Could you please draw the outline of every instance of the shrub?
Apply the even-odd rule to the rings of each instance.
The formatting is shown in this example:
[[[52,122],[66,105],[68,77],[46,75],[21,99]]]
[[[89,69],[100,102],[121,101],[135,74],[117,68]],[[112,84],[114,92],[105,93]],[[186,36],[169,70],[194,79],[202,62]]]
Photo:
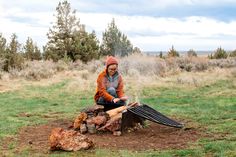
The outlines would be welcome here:
[[[174,70],[179,69],[179,66],[177,62],[177,59],[173,58],[166,58],[165,61],[167,66],[167,70],[171,70],[176,69]]]
[[[232,57],[236,57],[236,50],[235,50],[231,52],[230,52],[229,56]]]
[[[224,58],[224,59],[228,57],[228,55],[226,51],[220,47],[218,48],[217,49],[214,53],[215,54],[211,55],[210,59],[220,59]]]
[[[159,57],[162,58],[163,58],[163,54],[162,50],[159,54]]]
[[[195,63],[193,70],[196,71],[203,71],[208,69],[208,62],[204,61],[200,61],[200,62]]]
[[[89,74],[90,74],[88,70],[81,70],[83,71],[79,71],[81,78],[85,80],[88,80],[89,76]]]
[[[4,67],[5,60],[0,58],[0,71],[2,71]]]
[[[179,53],[175,50],[173,45],[172,44],[172,48],[168,51],[167,56],[170,57],[179,57]]]
[[[119,69],[121,73],[125,75],[129,75],[133,73],[143,75],[141,76],[150,75],[158,75],[163,76],[166,70],[166,65],[164,60],[156,57],[151,56],[147,56],[139,54],[134,54],[120,59]],[[133,68],[132,72],[129,71]]]
[[[204,58],[198,57],[183,57],[179,58],[176,58],[176,63],[179,68],[188,72],[193,71],[203,71],[207,69],[208,67],[208,60]]]
[[[59,60],[56,64],[55,62],[56,68],[56,70],[59,71],[64,71],[69,69],[69,66],[67,66],[71,63],[69,62],[67,62],[63,60]]]
[[[105,67],[104,68],[105,64],[103,61],[99,60],[93,60],[91,61],[86,64],[84,64],[84,68],[82,69],[86,69],[91,73],[100,73]]]
[[[228,68],[232,67],[236,67],[236,58],[229,58],[227,59],[213,59],[209,61],[209,65],[213,67]]]
[[[190,49],[187,53],[188,58],[189,57],[194,57],[192,56],[197,57],[197,53],[192,49]]]
[[[39,80],[44,78],[48,78],[54,75],[57,71],[58,70],[57,63],[55,63],[51,61],[38,61],[34,60],[36,61],[26,62],[25,67],[23,70],[22,69],[18,75],[25,78],[29,80]]]

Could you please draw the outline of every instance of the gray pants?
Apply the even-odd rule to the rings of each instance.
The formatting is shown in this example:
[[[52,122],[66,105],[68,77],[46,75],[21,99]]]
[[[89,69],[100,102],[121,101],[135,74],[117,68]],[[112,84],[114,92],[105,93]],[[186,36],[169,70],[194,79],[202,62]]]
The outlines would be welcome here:
[[[125,105],[125,102],[121,100],[116,103],[112,102],[110,102],[106,101],[103,97],[100,97],[97,102],[97,104],[105,106],[104,107],[104,111],[105,111],[119,107]],[[116,98],[118,98],[116,91],[117,90],[113,87],[109,87],[107,90],[107,92],[111,95]]]

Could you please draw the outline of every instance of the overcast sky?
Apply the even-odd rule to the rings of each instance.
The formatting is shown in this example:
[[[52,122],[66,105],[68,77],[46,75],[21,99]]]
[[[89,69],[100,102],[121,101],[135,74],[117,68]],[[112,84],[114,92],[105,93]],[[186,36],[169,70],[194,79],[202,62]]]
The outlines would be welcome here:
[[[128,36],[133,45],[138,47],[144,51],[168,51],[172,45],[178,50],[187,50],[191,49],[198,50],[214,50],[220,46],[227,50],[232,50],[236,49],[236,0],[160,0],[67,0],[71,3],[71,7],[77,11],[77,16],[80,20],[81,24],[85,24],[87,32],[95,31],[99,40],[101,41],[102,34],[105,30],[109,22],[114,18],[119,29]],[[9,41],[12,33],[16,33],[20,42],[24,44],[28,36],[32,38],[40,46],[45,45],[47,38],[46,34],[55,20],[54,14],[56,13],[55,9],[60,1],[58,0],[0,0],[0,32]]]

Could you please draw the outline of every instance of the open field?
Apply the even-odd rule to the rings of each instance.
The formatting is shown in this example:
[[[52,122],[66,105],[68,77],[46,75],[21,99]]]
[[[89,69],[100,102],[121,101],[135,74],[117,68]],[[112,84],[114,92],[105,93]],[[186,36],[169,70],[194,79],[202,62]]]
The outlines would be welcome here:
[[[96,77],[100,69],[94,71],[81,69],[64,69],[54,74],[50,77],[37,80],[27,79],[19,77],[15,78],[11,78],[5,74],[0,81],[0,109],[1,113],[0,118],[0,156],[102,156],[133,156],[137,157],[170,156],[236,156],[236,73],[235,67],[225,68],[211,68],[201,71],[186,71],[172,70],[158,71],[160,75],[148,74],[142,75],[141,70],[136,70],[141,67],[135,66],[139,68],[133,68],[126,73],[124,73],[125,87],[126,94],[130,97],[130,102],[137,101],[147,104],[164,114],[185,124],[185,128],[180,130],[147,123],[146,129],[158,129],[158,133],[153,135],[158,137],[155,142],[151,136],[149,142],[156,143],[155,147],[151,146],[142,148],[142,141],[136,144],[141,146],[136,147],[120,142],[118,138],[135,141],[135,133],[119,137],[115,137],[108,135],[105,138],[100,136],[96,137],[101,139],[97,141],[99,146],[87,151],[71,152],[49,152],[47,144],[47,133],[55,126],[68,127],[73,120],[82,108],[93,104],[93,97],[96,84]],[[102,145],[108,136],[110,138],[109,145],[103,146]],[[120,145],[114,146],[111,140],[117,141]],[[170,133],[170,137],[165,133]],[[148,140],[143,135],[143,139]]]

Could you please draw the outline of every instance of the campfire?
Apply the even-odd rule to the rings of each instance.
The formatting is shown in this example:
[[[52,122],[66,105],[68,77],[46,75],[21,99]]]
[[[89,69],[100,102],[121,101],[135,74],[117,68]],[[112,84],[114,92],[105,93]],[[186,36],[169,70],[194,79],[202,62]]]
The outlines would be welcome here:
[[[122,128],[122,119],[124,114],[127,110],[128,108],[137,106],[139,104],[137,103],[130,103],[130,104],[126,106],[122,106],[115,109],[110,110],[106,112],[103,111],[104,106],[96,105],[94,106],[84,110],[76,118],[74,122],[74,129],[78,130],[83,134],[88,132],[89,133],[95,133],[98,131],[109,131],[113,133],[115,135],[120,135],[124,128]]]
[[[94,134],[98,132],[110,131],[113,135],[117,136],[121,135],[131,128],[135,128],[138,126],[142,127],[145,119],[161,124],[173,127],[182,128],[183,125],[165,116],[147,105],[136,103],[131,103],[125,106],[123,106],[104,112],[104,107],[100,105],[95,105],[86,109],[82,110],[80,114],[75,118],[73,125],[73,130],[64,130],[61,128],[57,128],[53,129],[51,134],[49,138],[50,146],[50,150],[56,150],[60,149],[68,151],[74,151],[84,149],[88,149],[94,146],[93,142],[86,137],[85,133]]]

